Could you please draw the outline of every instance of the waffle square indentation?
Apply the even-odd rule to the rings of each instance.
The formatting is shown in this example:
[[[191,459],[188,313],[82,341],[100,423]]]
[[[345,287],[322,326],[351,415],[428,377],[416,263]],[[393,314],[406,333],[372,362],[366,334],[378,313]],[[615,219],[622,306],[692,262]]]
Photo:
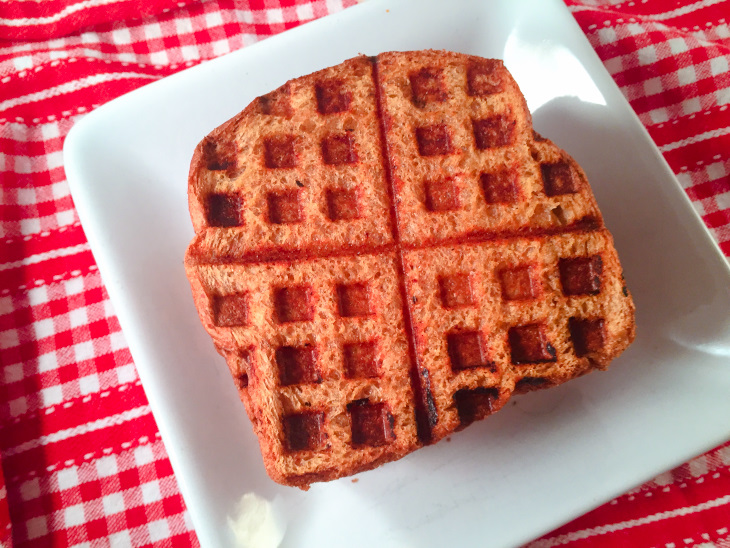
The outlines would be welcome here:
[[[496,115],[491,117],[472,121],[476,147],[481,150],[502,147],[512,145],[515,140],[516,121],[505,115]]]
[[[441,299],[442,303],[445,308],[460,308],[474,305],[475,302],[471,285],[471,278],[469,274],[456,274],[448,276],[443,276],[439,278],[439,283]]]
[[[452,180],[440,179],[441,180],[429,181],[424,181],[425,199],[425,203],[428,210],[434,212],[449,211],[459,209],[460,203],[458,189]]]
[[[376,378],[380,376],[380,367],[377,358],[377,350],[375,342],[370,341],[368,342],[347,343],[343,346],[344,368],[346,377],[350,379],[361,378]]]
[[[354,284],[345,284],[337,286],[337,290],[338,310],[341,317],[357,317],[368,316],[372,314],[370,299],[370,293],[368,284],[364,283],[358,283]]]
[[[331,134],[325,137],[321,142],[322,157],[325,164],[332,165],[350,164],[357,162],[357,157],[354,146],[354,141],[349,133],[339,133],[337,134]]]
[[[276,224],[290,224],[297,223],[302,221],[302,215],[300,203],[300,190],[291,190],[278,193],[269,193],[267,196],[268,216],[271,223]]]
[[[249,348],[240,351],[237,356],[235,370],[233,371],[234,381],[239,390],[247,388],[249,380],[248,373],[251,367],[251,362],[253,358],[253,350]]]
[[[565,295],[597,295],[601,292],[602,259],[600,255],[592,255],[594,256],[559,259],[559,267],[561,284]]]
[[[312,302],[312,292],[310,286],[291,286],[277,289],[274,295],[274,302],[277,319],[280,323],[285,323],[299,321],[308,321],[312,320],[314,313]]]
[[[342,80],[336,79],[319,81],[315,86],[315,93],[319,112],[325,115],[343,112],[348,110],[350,106],[351,96],[346,89]]]
[[[415,130],[419,153],[422,156],[448,155],[452,152],[451,136],[448,127],[444,124],[436,124],[432,125],[419,127]]]
[[[228,327],[243,326],[247,324],[248,308],[248,300],[246,292],[237,294],[213,296],[213,317],[215,325],[221,327]]]
[[[503,85],[502,76],[500,72],[501,64],[492,60],[486,60],[481,62],[471,64],[467,70],[467,80],[468,94],[471,96],[484,96],[494,94],[503,91]]]
[[[413,103],[418,107],[422,107],[431,102],[444,102],[448,96],[443,82],[442,73],[442,69],[425,67],[416,72],[412,72],[409,76],[412,92]]]
[[[537,298],[539,291],[539,285],[534,277],[532,265],[525,265],[510,269],[504,269],[499,272],[499,276],[501,283],[503,299],[507,300],[527,300]]]
[[[545,192],[547,196],[552,196],[576,193],[579,189],[579,184],[575,173],[568,161],[549,164],[541,164],[541,173]]]
[[[264,152],[265,166],[272,169],[281,168],[293,168],[297,166],[298,162],[298,157],[296,149],[296,137],[293,135],[275,135],[264,139]]]
[[[279,347],[275,353],[275,359],[279,374],[279,379],[281,386],[287,386],[299,384],[316,384],[322,381],[320,373],[317,367],[317,353],[316,348],[312,345],[306,345],[301,347],[285,346]]]
[[[324,412],[310,412],[295,414],[284,417],[283,423],[286,443],[286,447],[289,452],[294,452],[307,450],[312,451],[316,451],[323,448],[326,436],[323,428],[325,419]]]
[[[491,204],[500,203],[515,203],[518,199],[518,172],[514,169],[506,169],[490,173],[481,173],[480,178],[486,202]]]
[[[604,348],[605,342],[605,322],[603,318],[583,319],[573,317],[569,319],[569,329],[575,352],[577,356],[581,357],[590,353],[599,352]]]
[[[476,421],[484,418],[492,413],[495,401],[499,399],[499,390],[496,388],[490,388],[481,387],[474,389],[463,389],[456,391],[453,398],[456,406],[462,428]]]
[[[540,324],[532,324],[522,326],[509,328],[508,339],[511,352],[511,362],[517,365],[521,364],[553,362],[557,361],[556,351],[548,339],[545,327]]]
[[[206,217],[208,224],[212,227],[218,227],[222,228],[240,226],[243,224],[242,213],[242,199],[240,195],[236,193],[212,193],[208,195],[206,203]]]
[[[267,115],[289,117],[292,115],[291,100],[290,101],[291,93],[290,86],[287,84],[281,88],[263,96],[259,97],[258,103],[261,113]]]
[[[328,218],[333,221],[341,221],[352,220],[360,218],[358,195],[356,190],[338,189],[327,189],[326,194],[327,208]]]
[[[495,364],[487,359],[487,355],[482,334],[478,331],[466,331],[462,332],[451,333],[447,335],[447,347],[452,369],[455,371],[480,367],[487,367],[493,370],[495,368]]]
[[[221,143],[210,138],[206,138],[203,145],[203,155],[207,170],[213,171],[225,171],[236,166],[236,162],[235,145],[228,143]]]
[[[394,418],[385,403],[370,403],[366,398],[349,403],[347,407],[351,420],[352,442],[353,446],[367,446],[376,447],[385,445],[395,439],[394,429]]]

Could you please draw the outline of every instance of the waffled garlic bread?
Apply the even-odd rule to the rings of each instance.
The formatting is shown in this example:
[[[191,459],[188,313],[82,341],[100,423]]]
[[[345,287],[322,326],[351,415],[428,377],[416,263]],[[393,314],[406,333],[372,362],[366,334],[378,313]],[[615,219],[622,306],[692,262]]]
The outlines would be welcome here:
[[[267,472],[276,482],[303,487],[370,469],[440,439],[500,409],[513,394],[554,386],[597,368],[605,369],[634,339],[634,306],[623,281],[619,260],[583,170],[565,152],[533,131],[530,114],[519,88],[501,61],[442,51],[416,51],[357,58],[292,81],[253,102],[238,115],[212,132],[196,147],[189,176],[189,205],[196,236],[187,251],[185,265],[201,320],[227,362],[258,438]]]

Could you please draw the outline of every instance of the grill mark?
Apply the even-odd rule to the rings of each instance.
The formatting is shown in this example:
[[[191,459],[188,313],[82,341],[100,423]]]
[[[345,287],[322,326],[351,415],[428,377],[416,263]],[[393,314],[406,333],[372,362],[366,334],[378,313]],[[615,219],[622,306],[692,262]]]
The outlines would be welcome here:
[[[443,239],[433,239],[415,244],[411,244],[398,241],[376,246],[339,246],[335,248],[320,247],[283,251],[279,249],[264,249],[239,255],[202,254],[194,247],[190,256],[191,264],[200,266],[205,265],[251,264],[255,263],[268,264],[303,262],[314,260],[365,256],[391,252],[401,253],[407,251],[423,250],[466,245],[475,245],[503,240],[511,240],[516,238],[535,239],[564,234],[578,234],[592,232],[601,228],[598,218],[588,216],[570,225],[546,229],[535,229],[527,227],[513,231],[476,231]],[[391,215],[395,215],[394,206],[391,199]]]
[[[400,243],[400,235],[398,213],[395,203],[395,191],[394,187],[390,152],[386,134],[386,115],[383,105],[383,100],[378,68],[377,58],[371,58],[373,83],[375,90],[375,102],[379,122],[382,157],[382,163],[387,184],[391,225],[396,253],[396,260],[402,304],[402,310],[404,325],[408,342],[409,355],[411,363],[410,372],[411,387],[413,391],[417,430],[417,436],[422,443],[427,444],[431,442],[432,438],[431,426],[429,417],[434,424],[435,413],[429,414],[428,399],[423,389],[421,375],[421,370],[415,346],[415,331],[412,324],[410,305],[406,285],[405,271],[403,261],[403,253]]]

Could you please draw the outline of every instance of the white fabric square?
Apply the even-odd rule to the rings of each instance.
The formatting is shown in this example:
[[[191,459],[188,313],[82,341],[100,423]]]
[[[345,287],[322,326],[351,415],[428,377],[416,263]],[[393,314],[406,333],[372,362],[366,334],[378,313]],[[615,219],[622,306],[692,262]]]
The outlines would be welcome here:
[[[75,344],[73,348],[76,359],[78,362],[94,358],[94,353],[93,344],[89,341],[81,343]]]
[[[8,330],[0,332],[0,349],[5,349],[17,346],[19,345],[18,333],[16,329],[8,329]],[[7,309],[2,307],[3,302],[0,302],[0,310],[12,310],[8,305]]]
[[[79,485],[78,471],[76,467],[72,467],[59,471],[56,476],[57,482],[60,490],[70,489]]]
[[[40,304],[44,304],[49,301],[48,294],[46,286],[41,286],[30,289],[28,292],[28,296],[31,306],[36,306]]]
[[[168,524],[166,520],[160,520],[149,523],[148,526],[151,542],[157,542],[169,537],[170,531]]]
[[[28,408],[26,398],[22,397],[10,401],[8,404],[11,416],[15,417],[20,415],[26,412]]]
[[[718,455],[722,461],[725,465],[730,465],[730,446],[722,448],[718,451]]]
[[[102,502],[104,511],[107,516],[118,513],[124,510],[124,501],[122,493],[113,493],[102,498]]]
[[[128,531],[122,531],[111,535],[110,534],[109,541],[111,548],[131,548],[133,545]]]
[[[114,351],[124,349],[128,346],[124,337],[123,333],[120,331],[115,331],[117,332],[110,333],[109,337],[110,341],[111,350]]]
[[[196,60],[200,58],[199,52],[197,46],[188,45],[181,48],[181,56],[185,61]]]
[[[87,307],[83,306],[77,309],[69,311],[69,317],[70,325],[72,328],[87,324],[88,322]]]
[[[41,132],[44,140],[48,140],[60,137],[60,132],[58,123],[49,123],[41,125]]]
[[[714,196],[715,200],[719,209],[730,209],[730,191]]]
[[[685,52],[689,50],[686,41],[682,38],[673,38],[669,40],[668,39],[667,43],[671,50],[672,54],[677,54]]]
[[[63,154],[61,150],[53,152],[46,154],[46,163],[49,170],[58,168],[63,166]]]
[[[702,109],[701,104],[699,98],[693,98],[682,102],[682,106],[685,114],[687,115],[698,112]]]
[[[31,218],[29,219],[21,219],[20,224],[20,228],[21,234],[25,235],[36,234],[41,231],[40,218]]]
[[[696,82],[697,79],[695,70],[693,66],[678,69],[677,74],[680,85],[687,85]]]
[[[635,23],[628,23],[624,28],[626,33],[632,36],[640,35],[646,32],[643,26],[639,24]]]
[[[144,34],[147,39],[154,39],[161,38],[163,35],[161,26],[157,23],[151,23],[144,26]]]
[[[340,11],[343,9],[342,1],[340,0],[326,0],[327,12],[332,13]]]
[[[22,380],[23,376],[23,363],[17,363],[15,364],[7,365],[4,369],[4,380],[6,384],[8,384]]]
[[[71,527],[81,525],[83,524],[85,520],[83,503],[78,505],[70,506],[64,510],[64,521],[66,527]]]
[[[116,368],[116,372],[118,379],[118,384],[125,384],[133,382],[137,380],[137,375],[135,367],[133,364],[128,364],[123,366]]]
[[[297,18],[301,20],[312,19],[314,16],[312,3],[308,3],[310,4],[305,4],[297,6],[296,9]]]
[[[652,95],[660,93],[663,91],[663,87],[661,79],[662,78],[657,77],[646,80],[644,83],[644,90],[646,95]]]
[[[598,30],[598,35],[599,39],[602,44],[608,44],[613,43],[617,41],[617,35],[615,29],[611,27],[605,27]]]
[[[690,461],[688,466],[690,474],[695,477],[700,477],[708,472],[708,465],[706,456],[701,456]]]
[[[16,191],[16,197],[18,205],[24,206],[25,205],[30,205],[36,203],[36,192],[34,188],[18,188]]]
[[[29,501],[40,497],[41,494],[39,478],[35,478],[24,482],[20,486],[20,494],[23,501]]]
[[[724,56],[719,56],[714,58],[709,61],[712,75],[716,76],[723,73],[728,72],[729,68],[728,63],[728,59]]]
[[[57,356],[55,351],[51,351],[51,352],[43,354],[38,357],[38,371],[41,373],[49,371],[56,369],[59,365]]]
[[[59,227],[64,226],[72,224],[77,220],[73,209],[69,210],[63,211],[56,213],[56,221]]]
[[[176,19],[175,22],[177,33],[178,35],[183,34],[194,33],[192,22],[189,18],[182,18],[180,19]]]
[[[205,21],[208,28],[212,27],[219,26],[223,24],[223,20],[220,12],[216,11],[217,12],[205,13]]]
[[[27,174],[32,173],[32,162],[30,157],[24,156],[15,156],[15,171],[18,173]],[[26,190],[25,188],[21,190]]]
[[[62,389],[60,385],[50,387],[41,389],[40,392],[43,407],[49,407],[55,405],[57,405],[63,401],[63,394]]]
[[[607,71],[611,74],[617,74],[623,70],[623,58],[620,56],[605,60],[604,65]]]
[[[229,44],[227,40],[219,40],[212,43],[212,46],[214,55],[222,55],[230,52],[230,48]]]
[[[730,103],[730,88],[725,88],[716,92],[716,98],[718,105],[724,105]]]
[[[145,504],[147,504],[161,500],[161,494],[159,484],[156,480],[152,482],[146,483],[141,485],[142,495],[142,499]]]
[[[154,461],[154,456],[151,448],[145,445],[137,447],[134,451],[135,460],[138,466],[142,466]]]
[[[47,522],[45,516],[39,516],[41,517],[31,518],[26,522],[27,534],[27,539],[34,539],[45,535],[48,533]]]
[[[44,319],[46,320],[39,320],[33,323],[33,331],[35,331],[35,339],[43,339],[49,337],[53,334],[55,330],[53,326],[53,320],[49,318]],[[46,300],[40,302],[48,302],[46,298]]]
[[[120,28],[112,31],[112,39],[114,43],[118,45],[121,44],[131,44],[132,40],[131,34],[128,28]]]
[[[105,456],[96,460],[96,466],[97,472],[100,477],[106,477],[114,475],[118,473],[118,469],[115,456]]]
[[[80,378],[79,381],[80,391],[81,395],[86,395],[91,393],[95,393],[99,392],[100,388],[99,378],[97,374],[93,374]]]
[[[709,164],[706,168],[706,172],[710,181],[722,179],[727,176],[728,172],[722,162],[714,162],[716,163]]]
[[[283,11],[278,8],[275,8],[266,10],[266,18],[267,22],[271,24],[282,23],[284,22]]]
[[[58,200],[67,196],[71,193],[67,182],[64,180],[51,184],[51,193],[54,199]]]
[[[83,280],[80,276],[75,278],[72,278],[64,282],[65,286],[64,288],[66,295],[73,295],[78,294],[82,292],[84,288]]]
[[[163,51],[154,52],[150,54],[150,61],[152,64],[163,65],[169,63],[169,58],[167,52],[163,50]]]

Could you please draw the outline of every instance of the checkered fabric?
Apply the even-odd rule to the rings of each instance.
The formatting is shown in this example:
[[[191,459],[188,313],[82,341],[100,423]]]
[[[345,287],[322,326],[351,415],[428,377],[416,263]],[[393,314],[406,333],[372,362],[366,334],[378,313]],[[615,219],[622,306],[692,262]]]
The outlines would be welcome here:
[[[0,546],[197,546],[198,542],[126,344],[74,208],[63,169],[62,143],[73,123],[97,106],[147,83],[352,4],[356,0],[222,0],[180,3],[169,0],[23,0],[0,3],[0,464]],[[730,0],[640,0],[618,3],[607,0],[565,0],[580,25],[654,139],[725,254],[730,257],[730,101]],[[620,497],[533,543],[537,546],[730,546],[730,444],[726,444]]]

